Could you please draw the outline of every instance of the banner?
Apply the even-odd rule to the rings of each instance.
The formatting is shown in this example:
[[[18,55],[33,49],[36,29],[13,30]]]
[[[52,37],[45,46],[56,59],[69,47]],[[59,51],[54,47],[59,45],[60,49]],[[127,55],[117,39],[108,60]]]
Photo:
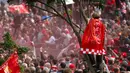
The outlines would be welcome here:
[[[9,5],[8,8],[9,12],[12,12],[13,13],[17,11],[21,14],[29,14],[29,12],[26,7],[25,4],[22,4],[18,5]]]
[[[9,58],[0,68],[0,73],[20,73],[20,68],[18,62],[18,56],[16,52],[12,54]]]

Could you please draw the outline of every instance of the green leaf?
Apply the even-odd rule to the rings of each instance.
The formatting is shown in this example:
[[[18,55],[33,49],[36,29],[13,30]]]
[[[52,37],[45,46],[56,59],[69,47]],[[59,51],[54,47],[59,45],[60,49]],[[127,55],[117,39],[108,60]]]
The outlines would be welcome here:
[[[47,4],[49,5],[55,3],[55,0],[47,0]]]
[[[5,49],[7,51],[8,51],[7,57],[6,55],[3,60],[3,58],[0,58],[0,65],[1,65],[7,60],[10,55],[11,54],[15,51],[17,50],[19,57],[22,57],[22,53],[27,53],[29,49],[26,47],[22,47],[16,44],[13,40],[9,32],[8,32],[4,34],[3,38],[3,42],[0,42],[0,48],[4,48],[2,49],[0,49],[0,54],[3,54]]]
[[[73,10],[69,9],[68,10],[69,15],[72,15],[72,11]]]
[[[34,3],[38,1],[37,0],[26,0],[27,5],[32,6],[36,4]]]
[[[29,49],[26,47],[19,47],[18,49],[18,53],[19,55],[23,53],[27,53]]]
[[[0,49],[0,54],[4,53],[4,50],[2,49]]]
[[[23,73],[24,73],[24,66],[20,65],[20,72]]]
[[[57,0],[57,3],[61,3],[63,1],[61,0]]]
[[[11,36],[8,31],[3,37],[4,43],[3,42],[3,47],[5,50],[17,48],[17,47],[16,43],[12,40]]]
[[[6,61],[2,58],[0,58],[0,66]]]

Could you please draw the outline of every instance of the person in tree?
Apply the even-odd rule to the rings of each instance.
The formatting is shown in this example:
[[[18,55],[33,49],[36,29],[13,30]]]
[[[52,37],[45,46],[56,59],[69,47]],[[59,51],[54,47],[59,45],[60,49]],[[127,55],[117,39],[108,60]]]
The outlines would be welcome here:
[[[90,20],[84,32],[82,40],[81,51],[82,54],[88,54],[89,57],[92,65],[95,67],[96,67],[96,71],[100,71],[101,69],[100,70],[100,65],[102,62],[103,55],[107,54],[106,53],[104,49],[104,45],[105,31],[105,25],[101,22],[100,18],[100,14],[99,16],[98,12],[94,12],[91,19]],[[94,56],[96,56],[96,62],[94,57]]]

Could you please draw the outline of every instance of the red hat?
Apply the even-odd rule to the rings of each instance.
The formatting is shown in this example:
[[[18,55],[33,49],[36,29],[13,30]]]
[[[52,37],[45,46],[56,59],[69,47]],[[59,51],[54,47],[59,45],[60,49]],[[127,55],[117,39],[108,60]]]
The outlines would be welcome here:
[[[123,52],[122,55],[125,59],[127,57],[127,53],[125,52]]]
[[[74,64],[70,64],[69,67],[70,69],[74,69],[75,67],[75,65]]]

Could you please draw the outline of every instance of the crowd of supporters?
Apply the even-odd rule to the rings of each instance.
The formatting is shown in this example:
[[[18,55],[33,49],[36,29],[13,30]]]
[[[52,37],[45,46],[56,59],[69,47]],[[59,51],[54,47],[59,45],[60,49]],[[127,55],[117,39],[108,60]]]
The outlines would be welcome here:
[[[12,37],[19,45],[31,47],[29,53],[25,54],[23,54],[23,58],[19,59],[19,64],[24,67],[24,73],[51,73],[49,72],[56,73],[86,73],[90,71],[88,66],[81,55],[79,55],[79,48],[80,48],[76,37],[71,28],[66,22],[61,19],[57,17],[51,17],[43,20],[43,16],[50,16],[52,15],[44,11],[40,11],[40,10],[34,8],[29,10],[30,14],[21,14],[17,11],[13,13],[9,12],[7,6],[3,4],[1,4],[0,9],[0,39],[2,42],[2,37],[5,32],[9,32],[13,36]],[[119,5],[115,5],[117,0],[107,0],[105,5],[104,10],[99,9],[95,6],[91,6],[90,11],[91,14],[95,11],[99,11],[101,14],[101,19],[104,24],[106,27],[105,48],[107,52],[107,53],[104,57],[104,62],[102,65],[104,68],[104,73],[126,73],[123,71],[130,71],[130,22],[129,18],[130,14],[130,1],[118,0],[120,1]],[[84,23],[84,26],[82,23],[82,26],[86,27]],[[35,49],[35,53],[33,49]],[[2,57],[5,55],[1,56]]]

